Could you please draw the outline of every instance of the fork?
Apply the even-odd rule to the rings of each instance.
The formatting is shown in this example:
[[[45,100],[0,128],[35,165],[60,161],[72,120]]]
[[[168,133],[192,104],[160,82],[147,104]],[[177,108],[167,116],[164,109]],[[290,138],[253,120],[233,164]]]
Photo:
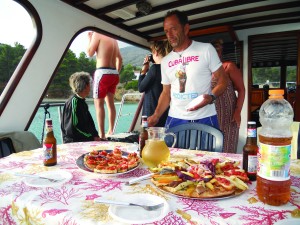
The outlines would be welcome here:
[[[159,209],[163,207],[164,205],[164,203],[162,203],[154,205],[144,205],[132,203],[119,201],[116,201],[104,199],[94,199],[94,202],[97,203],[101,203],[110,204],[126,206],[136,206],[141,207],[148,211],[151,211]]]
[[[63,180],[64,179],[59,179],[49,178],[33,174],[28,174],[14,173],[15,176],[28,177],[35,178],[46,179],[50,181],[51,182],[55,182],[53,183],[58,182],[59,182]]]
[[[147,174],[136,178],[130,180],[125,183],[125,185],[131,185],[143,180],[149,179],[150,178],[155,174],[160,174],[171,173],[175,171],[169,168],[163,168],[161,171],[154,173]]]
[[[143,180],[145,180],[149,178],[155,174],[153,173],[149,173],[151,174],[147,174],[136,178],[132,179],[131,180],[126,182],[125,185],[131,185]]]

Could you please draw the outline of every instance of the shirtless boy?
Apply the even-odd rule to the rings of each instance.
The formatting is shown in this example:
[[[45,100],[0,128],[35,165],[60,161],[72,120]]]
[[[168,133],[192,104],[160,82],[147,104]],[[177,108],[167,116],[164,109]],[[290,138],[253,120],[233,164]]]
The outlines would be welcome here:
[[[104,109],[104,100],[106,103],[108,108],[109,120],[109,128],[107,133],[108,135],[113,134],[113,129],[116,116],[116,111],[114,103],[114,96],[116,89],[116,87],[119,82],[119,73],[121,69],[122,65],[122,59],[118,45],[116,40],[104,35],[94,32],[89,32],[88,34],[89,44],[87,50],[88,57],[92,57],[96,52],[96,70],[94,74],[93,83],[93,95],[96,112],[98,126],[99,138],[105,139],[106,137],[104,129],[105,110]]]

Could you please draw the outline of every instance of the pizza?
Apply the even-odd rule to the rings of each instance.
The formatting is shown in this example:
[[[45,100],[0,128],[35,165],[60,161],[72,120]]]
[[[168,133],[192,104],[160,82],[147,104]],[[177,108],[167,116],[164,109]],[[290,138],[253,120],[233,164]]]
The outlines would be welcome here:
[[[248,189],[248,184],[249,180],[245,171],[239,168],[239,162],[227,160],[222,162],[218,159],[212,158],[214,159],[207,159],[201,162],[196,162],[186,159],[173,161],[161,162],[157,168],[151,169],[156,173],[152,176],[151,180],[153,184],[162,190],[180,196],[194,198],[211,198],[224,197],[240,193]]]
[[[109,174],[123,173],[133,169],[134,168],[138,166],[139,162],[139,158],[137,154],[138,153],[126,153],[126,154],[119,149],[121,148],[117,146],[112,150],[94,150],[84,155],[83,162],[84,160],[84,166],[90,170],[96,173]]]

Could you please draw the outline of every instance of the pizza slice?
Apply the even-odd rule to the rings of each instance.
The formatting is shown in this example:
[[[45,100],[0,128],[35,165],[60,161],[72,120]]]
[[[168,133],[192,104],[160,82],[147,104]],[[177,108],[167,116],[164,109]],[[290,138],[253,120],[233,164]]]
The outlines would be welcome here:
[[[249,179],[246,173],[243,169],[230,169],[232,170],[228,170],[223,172],[224,176],[225,176],[229,177],[234,176],[245,182],[248,182],[249,180]]]
[[[164,186],[160,186],[159,188],[166,191],[179,196],[195,198],[214,198],[228,196],[234,194],[235,190],[234,189],[230,190],[227,190],[221,186],[216,186],[212,189],[206,186],[206,184],[200,183],[202,182],[197,183],[190,181],[186,181],[188,182],[183,182],[177,186],[176,187]]]

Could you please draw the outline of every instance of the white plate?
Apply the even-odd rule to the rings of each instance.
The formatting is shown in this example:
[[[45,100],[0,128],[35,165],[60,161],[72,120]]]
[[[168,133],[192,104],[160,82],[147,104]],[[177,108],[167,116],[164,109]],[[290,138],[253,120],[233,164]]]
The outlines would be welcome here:
[[[120,201],[125,201],[133,203],[149,205],[159,204],[160,203],[164,203],[164,207],[157,210],[152,211],[148,211],[140,207],[136,206],[123,206],[111,205],[109,208],[109,213],[114,219],[124,223],[137,224],[143,224],[158,221],[164,218],[168,214],[169,210],[169,206],[165,199],[162,198],[155,195],[147,194],[134,194],[132,195],[128,195],[117,199]]]
[[[48,178],[51,178],[60,180],[62,181],[52,182],[50,180],[38,178],[32,178],[26,177],[25,180],[25,184],[29,186],[36,187],[49,187],[61,185],[64,183],[65,183],[72,179],[72,174],[66,171],[62,170],[59,170],[55,171],[50,171],[42,172],[35,175],[37,175]]]
[[[273,224],[276,225],[299,225],[300,223],[300,218],[292,218],[290,219],[285,219],[278,221],[275,223]]]
[[[195,106],[202,102],[204,98],[203,99],[203,95],[201,95],[191,101],[190,103],[185,106],[186,111],[187,110],[194,107]]]
[[[138,144],[136,143],[137,144],[133,143],[130,143],[125,146],[120,146],[121,150],[127,152],[131,153],[136,152],[138,152]]]

